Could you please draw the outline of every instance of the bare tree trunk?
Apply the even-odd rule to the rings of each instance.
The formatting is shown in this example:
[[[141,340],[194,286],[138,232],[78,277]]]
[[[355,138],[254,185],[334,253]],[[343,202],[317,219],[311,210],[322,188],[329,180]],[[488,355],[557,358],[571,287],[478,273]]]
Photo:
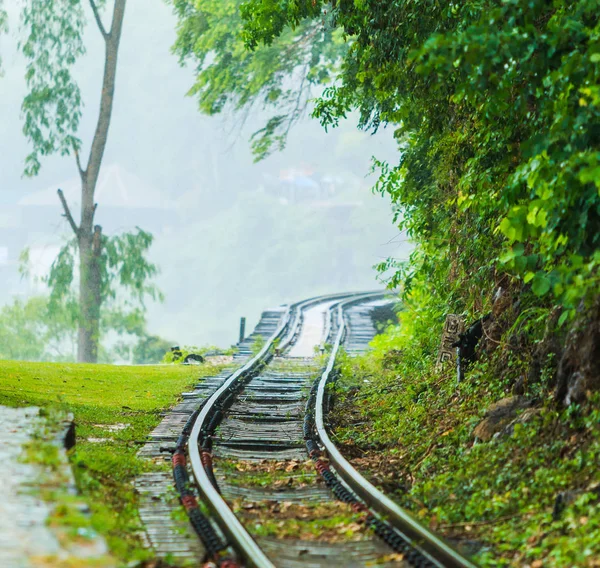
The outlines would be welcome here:
[[[115,0],[110,31],[106,31],[94,0],[89,0],[98,27],[105,41],[105,65],[98,121],[90,152],[87,167],[83,170],[79,155],[76,151],[77,163],[82,182],[81,222],[78,228],[75,223],[60,189],[59,195],[67,217],[77,237],[79,249],[80,271],[80,282],[78,346],[78,362],[97,362],[100,327],[100,310],[102,302],[101,277],[102,230],[99,225],[94,226],[94,219],[96,208],[95,191],[106,146],[113,107],[118,54],[126,4],[126,0]]]

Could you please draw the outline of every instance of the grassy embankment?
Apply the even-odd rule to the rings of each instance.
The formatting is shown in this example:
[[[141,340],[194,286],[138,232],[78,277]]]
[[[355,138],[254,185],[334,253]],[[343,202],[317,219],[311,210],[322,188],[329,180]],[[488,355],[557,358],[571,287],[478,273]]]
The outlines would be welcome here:
[[[511,386],[527,372],[528,356],[510,357],[510,346],[501,343],[491,355],[484,356],[468,373],[465,381],[457,387],[454,369],[434,370],[441,333],[441,320],[434,322],[430,316],[408,311],[401,315],[402,327],[395,327],[374,340],[372,353],[343,363],[336,412],[338,441],[343,442],[356,467],[432,528],[467,545],[482,566],[579,567],[600,565],[600,397],[594,396],[586,407],[574,404],[562,410],[554,404],[552,394],[552,360],[542,372],[542,382],[526,387],[525,397],[534,405],[527,419],[487,441],[476,440],[473,432],[490,405],[511,394]]]
[[[137,458],[136,454],[147,435],[161,420],[161,413],[174,405],[182,392],[191,387],[199,378],[217,373],[221,368],[211,365],[188,367],[176,365],[166,366],[119,367],[115,366],[0,361],[0,404],[8,406],[39,406],[49,411],[72,412],[75,416],[77,439],[76,447],[69,453],[79,491],[92,512],[90,519],[78,514],[75,508],[69,506],[70,501],[66,495],[48,495],[59,503],[50,522],[76,529],[92,529],[106,536],[111,551],[120,561],[129,562],[147,558],[149,553],[141,548],[141,543],[136,533],[140,528],[135,494],[132,482],[137,475],[163,467]]]

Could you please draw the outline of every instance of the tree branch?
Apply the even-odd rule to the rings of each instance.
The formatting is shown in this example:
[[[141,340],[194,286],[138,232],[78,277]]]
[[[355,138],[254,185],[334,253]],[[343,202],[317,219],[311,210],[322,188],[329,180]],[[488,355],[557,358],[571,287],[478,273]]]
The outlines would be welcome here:
[[[65,213],[63,215],[68,221],[70,225],[76,236],[80,235],[79,234],[79,229],[75,223],[63,193],[62,189],[58,189],[57,192]]]
[[[89,0],[95,19],[99,29],[105,39],[108,39],[109,35],[106,31],[106,30],[102,22],[98,9],[94,0]]]
[[[81,178],[83,179],[86,173],[86,172],[82,167],[80,156],[78,149],[74,146],[74,152],[76,160],[76,162],[79,172]]]
[[[305,110],[307,105],[307,101],[306,101],[301,111],[301,108],[302,97],[304,93],[304,88],[310,67],[310,63],[308,61],[302,71],[302,78],[298,94],[293,111],[290,113],[290,117],[287,128],[285,134],[286,142],[289,135],[289,133],[293,125],[299,118],[299,114]]]
[[[115,0],[111,29],[106,41],[105,64],[100,103],[100,109],[96,129],[92,143],[87,167],[85,188],[82,197],[82,215],[81,230],[86,233],[91,232],[93,227],[93,219],[90,215],[92,211],[95,190],[107,140],[113,106],[115,87],[118,54],[126,5],[126,0]]]

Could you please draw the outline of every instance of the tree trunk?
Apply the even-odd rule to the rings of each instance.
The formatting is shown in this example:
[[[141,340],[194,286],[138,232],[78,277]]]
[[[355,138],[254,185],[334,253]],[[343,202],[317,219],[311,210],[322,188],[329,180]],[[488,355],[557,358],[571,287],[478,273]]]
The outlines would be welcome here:
[[[100,330],[101,284],[101,266],[102,238],[101,227],[96,225],[91,240],[88,234],[81,237],[79,242],[80,270],[80,322],[78,336],[78,361],[83,362],[97,362]]]
[[[94,1],[90,0],[98,26],[105,40],[105,64],[99,116],[86,170],[79,166],[82,183],[81,221],[77,234],[79,248],[80,270],[80,311],[78,337],[78,361],[97,363],[100,326],[100,310],[102,301],[101,278],[102,231],[99,225],[94,226],[94,217],[96,209],[95,192],[107,140],[113,106],[118,54],[125,10],[126,0],[115,0],[111,29],[107,33],[102,25],[98,15]]]

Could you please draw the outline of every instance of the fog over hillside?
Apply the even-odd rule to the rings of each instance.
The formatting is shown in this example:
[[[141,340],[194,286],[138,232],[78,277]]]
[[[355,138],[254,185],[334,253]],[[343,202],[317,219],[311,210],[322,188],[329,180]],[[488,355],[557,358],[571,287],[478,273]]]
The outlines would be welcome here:
[[[184,95],[192,83],[192,69],[182,69],[169,49],[175,39],[174,18],[165,3],[133,0],[128,4],[119,63],[115,106],[97,194],[97,221],[108,235],[138,226],[155,234],[152,258],[162,269],[157,283],[165,294],[165,303],[149,306],[149,331],[181,344],[230,344],[236,340],[239,316],[247,316],[251,326],[262,309],[323,292],[379,288],[372,265],[389,256],[406,257],[407,245],[393,226],[389,202],[369,191],[375,177],[368,177],[371,156],[391,160],[398,152],[389,130],[373,136],[357,131],[352,120],[327,135],[316,121],[307,118],[292,130],[287,149],[256,165],[248,149],[248,136],[262,124],[259,108],[252,112],[242,127],[237,116],[208,117],[201,115],[194,100]],[[23,59],[15,51],[18,24],[12,16],[11,32],[0,40],[5,72],[0,83],[0,305],[16,296],[43,291],[39,283],[19,279],[18,258],[23,247],[30,247],[35,276],[45,273],[61,245],[71,236],[55,191],[61,186],[75,209],[78,201],[78,175],[73,158],[52,157],[43,161],[40,175],[32,179],[22,178],[24,160],[30,150],[21,129],[20,106],[25,92]],[[104,58],[102,42],[95,28],[88,26],[88,52],[76,69],[85,103],[81,132],[85,153],[95,126]]]

